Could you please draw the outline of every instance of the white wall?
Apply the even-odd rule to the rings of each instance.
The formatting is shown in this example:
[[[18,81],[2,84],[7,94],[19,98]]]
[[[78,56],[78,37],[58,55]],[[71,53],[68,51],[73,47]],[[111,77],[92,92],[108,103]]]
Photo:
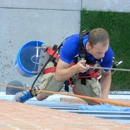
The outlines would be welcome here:
[[[31,40],[40,40],[44,42],[46,44],[59,44],[68,36],[74,33],[75,33],[79,32],[80,20],[80,13],[79,11],[81,6],[81,2],[79,1],[65,0],[67,1],[47,0],[25,0],[21,1],[15,0],[0,0],[0,40],[1,38],[0,45],[0,83],[4,83],[8,84],[10,81],[15,80],[21,81],[23,84],[27,84],[31,85],[35,77],[33,78],[27,78],[20,75],[16,70],[14,66],[14,64],[18,50],[20,49],[22,45]],[[3,90],[4,92],[5,88],[0,88],[2,92]]]
[[[83,0],[82,3],[82,8],[86,8],[88,10],[94,10],[109,11],[124,12],[130,12],[130,0]]]

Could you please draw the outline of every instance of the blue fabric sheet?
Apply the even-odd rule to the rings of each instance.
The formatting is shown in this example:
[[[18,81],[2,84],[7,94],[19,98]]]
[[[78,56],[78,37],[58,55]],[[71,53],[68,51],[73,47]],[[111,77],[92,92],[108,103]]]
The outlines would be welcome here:
[[[115,105],[106,104],[102,104],[100,105],[96,105],[90,106],[92,105],[85,105],[87,106],[83,105],[78,106],[79,110],[83,110],[96,111],[121,111],[130,112],[130,107],[114,106]]]

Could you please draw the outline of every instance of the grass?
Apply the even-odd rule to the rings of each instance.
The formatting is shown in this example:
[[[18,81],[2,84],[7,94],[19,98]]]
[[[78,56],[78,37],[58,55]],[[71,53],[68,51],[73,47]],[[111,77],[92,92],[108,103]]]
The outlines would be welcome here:
[[[88,29],[89,30],[100,27],[106,29],[108,32],[110,36],[110,45],[114,51],[116,60],[118,61],[122,60],[124,62],[118,67],[121,68],[130,69],[130,13],[120,12],[115,12],[107,11],[109,12],[97,11],[88,11],[84,9],[81,12],[81,24],[80,30]],[[111,90],[130,90],[130,72],[117,71],[117,72],[112,75],[112,85]]]

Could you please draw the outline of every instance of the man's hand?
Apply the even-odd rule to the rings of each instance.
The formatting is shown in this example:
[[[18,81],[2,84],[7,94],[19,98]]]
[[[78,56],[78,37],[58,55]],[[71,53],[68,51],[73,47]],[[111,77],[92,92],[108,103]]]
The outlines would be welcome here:
[[[76,65],[77,70],[79,73],[83,73],[87,71],[89,69],[89,65],[86,64],[86,60],[80,60]]]
[[[60,81],[64,81],[73,76],[77,73],[82,73],[86,72],[89,68],[89,66],[88,65],[84,65],[86,64],[86,60],[82,60],[80,61],[76,64],[71,67],[70,68],[70,64],[66,63],[60,59],[58,62],[56,71],[56,75],[55,76],[56,80],[62,82]]]

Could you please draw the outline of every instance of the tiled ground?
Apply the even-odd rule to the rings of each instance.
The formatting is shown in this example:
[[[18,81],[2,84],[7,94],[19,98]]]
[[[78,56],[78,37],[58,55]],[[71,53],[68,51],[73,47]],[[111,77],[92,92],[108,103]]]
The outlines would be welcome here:
[[[93,117],[85,116],[72,113],[65,112],[42,107],[18,103],[16,102],[9,102],[1,100],[0,101],[0,130],[120,130],[130,130],[130,124],[122,124],[115,122],[110,121],[97,118]]]

